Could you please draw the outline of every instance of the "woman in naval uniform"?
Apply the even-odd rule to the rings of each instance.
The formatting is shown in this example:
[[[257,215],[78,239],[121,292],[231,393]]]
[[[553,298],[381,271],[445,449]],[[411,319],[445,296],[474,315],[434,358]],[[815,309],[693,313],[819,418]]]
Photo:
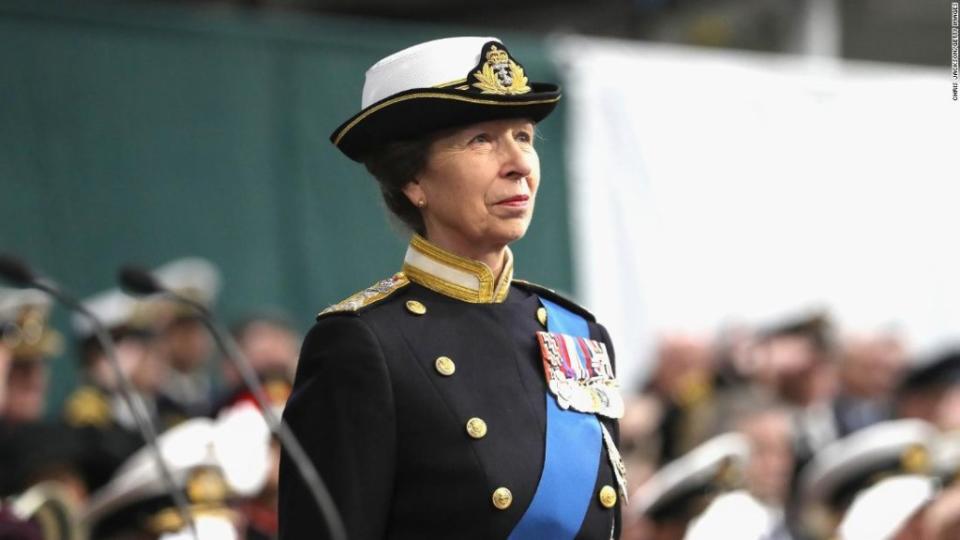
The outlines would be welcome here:
[[[619,537],[619,509],[625,494],[622,465],[615,444],[622,406],[612,368],[613,349],[607,332],[587,311],[547,289],[513,278],[513,257],[508,246],[527,232],[541,176],[534,143],[535,125],[550,113],[561,97],[557,85],[529,82],[521,64],[494,38],[463,38],[436,40],[405,49],[378,62],[366,73],[362,110],[337,129],[330,138],[347,157],[363,163],[378,182],[387,207],[414,232],[400,272],[321,312],[303,344],[295,385],[284,415],[331,491],[351,539],[607,539]],[[324,538],[321,516],[291,462],[282,460],[280,486],[280,537],[285,540]]]

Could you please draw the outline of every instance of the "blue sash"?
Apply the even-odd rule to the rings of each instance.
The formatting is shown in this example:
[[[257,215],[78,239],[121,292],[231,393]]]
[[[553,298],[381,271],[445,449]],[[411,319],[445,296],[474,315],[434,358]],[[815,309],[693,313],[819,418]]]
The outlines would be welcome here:
[[[601,425],[595,415],[560,408],[554,395],[548,390],[546,394],[546,435],[544,464],[540,480],[532,501],[508,538],[512,540],[573,540],[579,531],[593,496],[599,460],[602,449]],[[541,302],[547,311],[547,328],[549,332],[589,338],[589,332],[586,320],[559,305],[541,298]]]

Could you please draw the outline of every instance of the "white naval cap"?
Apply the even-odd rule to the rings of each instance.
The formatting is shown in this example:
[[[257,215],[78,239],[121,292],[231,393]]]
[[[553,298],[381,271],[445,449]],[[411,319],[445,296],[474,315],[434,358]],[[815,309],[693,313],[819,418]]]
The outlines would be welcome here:
[[[210,509],[224,508],[226,499],[235,496],[250,496],[258,492],[266,482],[270,465],[269,431],[256,408],[237,409],[216,421],[205,418],[196,418],[183,422],[160,435],[157,441],[160,452],[177,486],[184,491],[189,502],[204,513],[197,515],[211,515]],[[157,520],[157,516],[180,517],[170,507],[169,494],[152,452],[146,446],[134,454],[119,468],[110,482],[92,496],[82,519],[94,532],[101,525],[120,516],[138,514],[132,508],[143,507],[148,509],[138,513],[151,515],[148,521],[161,527],[157,533],[182,531],[184,524],[177,519]]]
[[[138,317],[146,313],[143,309],[148,309],[146,301],[131,297],[118,288],[114,288],[99,293],[82,301],[82,305],[99,320],[109,330],[129,325],[138,326],[142,323],[146,324],[147,319]],[[77,313],[72,316],[71,321],[75,334],[81,339],[94,335],[94,324],[84,315]]]
[[[908,522],[914,514],[933,499],[937,491],[937,482],[928,476],[918,475],[898,475],[883,480],[857,495],[838,528],[838,540],[888,540],[894,538]]]
[[[51,304],[51,300],[48,294],[36,289],[25,289],[0,287],[0,322],[5,322],[16,321],[23,309],[30,306],[39,307],[49,311]]]
[[[330,140],[351,159],[359,162],[370,151],[395,141],[417,139],[443,130],[497,119],[520,118],[538,122],[551,113],[560,98],[560,89],[556,84],[530,81],[524,67],[498,38],[471,36],[439,39],[417,44],[383,58],[367,70],[361,98],[361,110],[343,123],[331,135]]]
[[[142,297],[131,296],[119,288],[112,288],[92,296],[83,301],[83,306],[102,322],[107,329],[114,329],[124,327],[147,330],[157,330],[171,317],[181,314],[193,314],[192,310],[179,308],[154,296]],[[190,257],[171,261],[155,269],[152,273],[159,282],[169,289],[194,300],[205,306],[211,306],[218,295],[221,285],[221,276],[217,267],[207,260],[199,257]],[[82,339],[93,335],[94,327],[88,318],[80,314],[75,314],[72,318],[72,325],[77,336]]]
[[[188,257],[169,262],[155,269],[153,273],[157,280],[167,288],[197,301],[206,306],[212,305],[220,291],[222,278],[219,270],[213,263],[206,259],[198,257]]]
[[[905,419],[882,422],[858,431],[834,442],[819,451],[801,473],[801,493],[805,504],[828,503],[839,498],[851,498],[857,491],[866,487],[878,474],[915,473],[925,473],[931,470],[932,448],[937,436],[936,428],[923,420]]]
[[[704,488],[714,487],[714,491],[723,491],[735,488],[742,480],[742,469],[749,456],[749,443],[743,435],[736,433],[726,433],[711,439],[663,467],[637,489],[631,498],[632,511],[655,518],[663,512],[672,513],[672,507],[682,506],[690,496],[704,494]]]
[[[485,43],[493,41],[503,44],[497,37],[450,37],[417,44],[392,54],[377,62],[367,70],[362,95],[362,108],[366,108],[383,99],[407,90],[442,86],[455,81],[463,80],[465,75],[480,62],[480,54]]]

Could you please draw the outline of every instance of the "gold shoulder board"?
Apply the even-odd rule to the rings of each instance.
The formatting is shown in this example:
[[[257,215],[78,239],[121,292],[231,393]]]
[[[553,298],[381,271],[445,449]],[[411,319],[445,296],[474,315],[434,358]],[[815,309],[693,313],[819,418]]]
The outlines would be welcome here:
[[[64,411],[65,420],[69,425],[77,427],[90,426],[101,428],[107,427],[112,420],[112,411],[106,396],[98,389],[88,386],[83,386],[75,391],[67,400]]]
[[[386,298],[409,283],[408,279],[402,272],[398,272],[391,277],[380,281],[368,288],[354,294],[344,300],[325,309],[318,314],[318,318],[331,313],[350,312],[354,312],[380,301]]]

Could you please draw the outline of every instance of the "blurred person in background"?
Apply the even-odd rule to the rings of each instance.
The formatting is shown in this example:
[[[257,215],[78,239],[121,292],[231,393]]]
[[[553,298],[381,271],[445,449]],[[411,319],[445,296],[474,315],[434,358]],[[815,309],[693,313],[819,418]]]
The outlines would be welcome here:
[[[774,525],[768,540],[786,540],[791,538],[787,524],[788,505],[791,501],[795,467],[794,444],[794,427],[789,409],[774,400],[759,399],[741,411],[731,411],[731,421],[735,422],[737,430],[746,438],[749,448],[749,456],[745,465],[745,489],[755,499]]]
[[[169,371],[163,342],[158,339],[159,306],[154,300],[136,299],[115,288],[102,292],[83,301],[84,306],[101,320],[115,342],[115,352],[121,371],[129,381],[138,398],[142,400],[151,418],[161,430],[185,419],[188,413],[172,401],[162,398],[160,391]],[[70,425],[79,427],[88,426],[100,429],[110,429],[118,426],[131,432],[138,432],[138,427],[121,392],[114,369],[95,335],[93,326],[86,317],[75,315],[73,321],[81,369],[81,384],[69,395],[64,404],[63,418]]]
[[[172,320],[160,331],[159,338],[164,346],[166,357],[170,370],[162,386],[162,396],[183,411],[186,418],[204,414],[210,409],[212,395],[214,391],[212,379],[208,372],[209,362],[213,354],[213,341],[207,329],[197,315],[178,307]]]
[[[623,458],[631,464],[627,469],[629,485],[639,485],[657,469],[660,452],[660,446],[658,432],[663,414],[663,404],[653,396],[648,394],[625,396],[625,413],[620,422],[621,438],[621,449]]]
[[[658,435],[664,408],[663,403],[651,393],[625,396],[625,412],[620,421],[621,450],[627,473],[627,486],[640,486],[656,473],[658,467],[660,451],[660,440]],[[653,524],[644,516],[631,512],[629,506],[625,506],[622,513],[623,527],[621,540],[645,540],[651,538],[653,533]]]
[[[62,351],[62,336],[49,325],[50,299],[46,294],[35,290],[15,290],[1,289],[0,294],[0,496],[16,496],[42,482],[55,482],[64,496],[77,506],[85,500],[90,486],[105,465],[115,445],[106,443],[94,433],[87,433],[44,418],[49,372],[48,359]]]
[[[833,337],[833,326],[824,314],[816,314],[789,320],[760,333],[753,348],[754,379],[759,386],[772,392],[774,397],[790,408],[793,419],[796,444],[794,456],[798,466],[802,466],[817,450],[837,439],[840,433],[833,407],[833,401],[838,389],[835,361],[836,352]]]
[[[198,313],[193,307],[169,300],[161,300],[164,306],[163,321],[160,325],[159,337],[162,342],[170,369],[164,381],[161,394],[164,400],[183,412],[184,418],[209,414],[214,401],[213,368],[210,363],[214,350],[214,342]],[[166,288],[207,308],[213,307],[220,289],[220,272],[212,263],[204,259],[192,257],[175,260],[155,269],[152,273]]]
[[[658,462],[662,464],[675,459],[710,437],[714,432],[719,419],[713,406],[715,372],[710,341],[703,337],[677,333],[663,335],[659,340],[655,356],[655,366],[645,394],[659,400],[661,412],[657,435],[660,445]]]
[[[960,429],[960,346],[947,346],[927,355],[921,355],[903,375],[899,381],[896,389],[895,410],[898,417],[922,419],[936,425],[943,430],[953,430]]]
[[[87,490],[95,490],[107,483],[120,463],[143,444],[139,428],[121,392],[114,367],[94,334],[93,326],[86,317],[75,315],[72,320],[79,366],[79,385],[67,396],[58,420],[65,424],[64,428],[79,438],[77,463],[82,471]],[[122,373],[129,381],[136,399],[141,401],[158,431],[183,420],[183,413],[158,397],[159,389],[167,369],[160,343],[156,335],[158,305],[150,300],[134,299],[114,287],[83,300],[84,307],[100,319],[115,343],[114,351]]]
[[[45,411],[49,378],[49,358],[58,355],[62,349],[62,337],[48,323],[51,302],[47,294],[34,290],[0,289],[0,423],[12,423],[35,422],[42,419]]]
[[[885,333],[865,334],[848,336],[842,343],[838,361],[839,393],[833,402],[839,435],[843,436],[878,422],[892,418],[892,397],[905,366],[905,348],[899,337],[890,331]]]
[[[40,291],[2,288],[0,292],[0,496],[15,494],[27,488],[34,479],[34,468],[26,469],[26,458],[43,450],[43,446],[37,449],[30,448],[27,442],[34,442],[32,435],[41,429],[46,404],[49,374],[48,358],[60,353],[63,339],[49,324],[50,297]],[[44,444],[65,445],[65,441],[44,439]]]
[[[832,325],[825,315],[815,314],[785,321],[761,332],[753,349],[755,357],[757,382],[770,388],[784,401],[800,408],[804,408],[828,402],[836,395],[835,352],[832,335]]]
[[[240,348],[263,384],[268,397],[274,405],[282,407],[285,403],[291,388],[299,354],[301,337],[286,314],[278,311],[264,311],[246,316],[232,326],[231,332]],[[233,362],[222,362],[224,390],[214,406],[216,410],[233,404],[240,400],[254,401],[233,364]]]
[[[266,310],[243,318],[231,327],[232,334],[264,386],[264,392],[275,413],[280,416],[290,393],[299,353],[301,337],[285,313]],[[276,538],[278,534],[278,519],[277,512],[279,488],[279,467],[281,452],[279,442],[272,438],[269,455],[270,471],[262,489],[256,494],[238,503],[237,508],[246,518],[246,540],[267,540]],[[223,362],[226,389],[216,406],[218,413],[245,404],[257,405],[254,399],[243,383],[231,362]]]

